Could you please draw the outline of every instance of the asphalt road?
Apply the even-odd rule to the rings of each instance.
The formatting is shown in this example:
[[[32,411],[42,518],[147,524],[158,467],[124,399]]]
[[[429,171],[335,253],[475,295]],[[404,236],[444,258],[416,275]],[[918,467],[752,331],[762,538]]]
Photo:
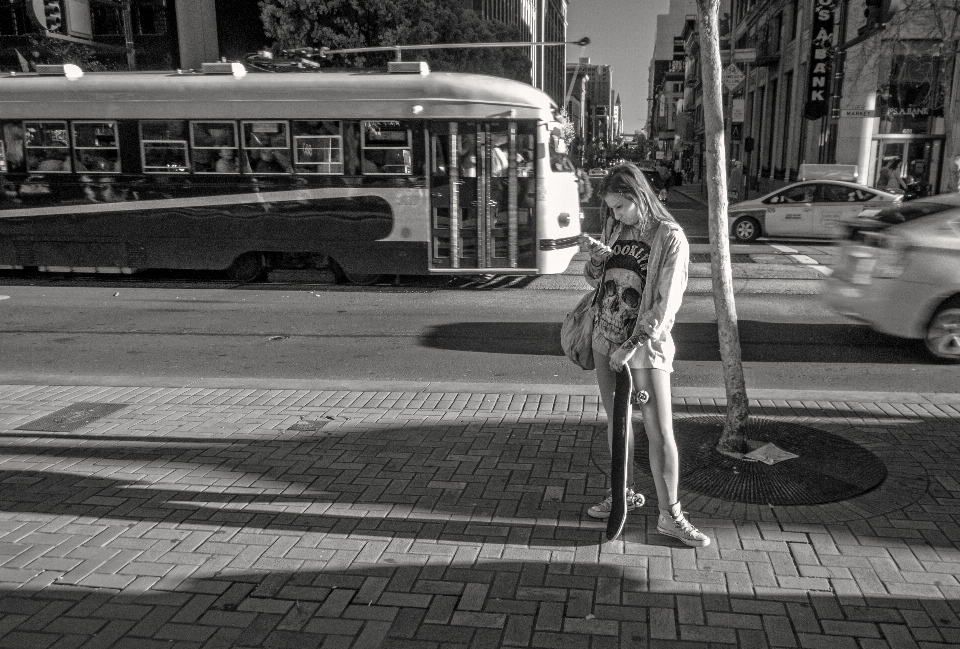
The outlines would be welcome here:
[[[560,323],[583,291],[512,288],[461,290],[383,286],[368,289],[321,286],[248,286],[172,283],[156,288],[108,280],[77,285],[0,285],[0,338],[3,350],[0,376],[39,374],[160,377],[391,380],[581,384],[593,383],[592,373],[579,370],[563,356],[558,343]],[[747,385],[765,388],[956,392],[956,367],[929,363],[923,356],[920,344],[882,336],[827,311],[816,295],[744,294],[737,301]],[[712,295],[695,293],[686,297],[675,330],[678,352],[674,384],[678,386],[722,386]]]

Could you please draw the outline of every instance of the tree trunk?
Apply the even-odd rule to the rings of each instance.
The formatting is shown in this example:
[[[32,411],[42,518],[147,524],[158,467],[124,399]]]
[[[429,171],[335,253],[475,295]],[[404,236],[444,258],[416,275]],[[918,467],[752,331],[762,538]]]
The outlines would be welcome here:
[[[727,209],[726,156],[724,139],[719,28],[719,0],[697,0],[699,15],[700,58],[702,72],[707,186],[708,191],[709,227],[714,302],[718,323],[720,350],[727,402],[726,419],[723,432],[717,447],[720,452],[739,453],[747,452],[745,436],[741,432],[749,415],[732,281],[732,274],[727,223]]]

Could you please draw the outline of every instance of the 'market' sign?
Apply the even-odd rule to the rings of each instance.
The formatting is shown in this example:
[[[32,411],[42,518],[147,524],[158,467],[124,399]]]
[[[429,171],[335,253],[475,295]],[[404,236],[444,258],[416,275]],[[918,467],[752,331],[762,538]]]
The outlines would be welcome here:
[[[836,7],[838,0],[814,0],[814,5],[808,87],[804,114],[807,119],[818,119],[829,115],[829,90],[830,50],[834,45],[835,31]]]

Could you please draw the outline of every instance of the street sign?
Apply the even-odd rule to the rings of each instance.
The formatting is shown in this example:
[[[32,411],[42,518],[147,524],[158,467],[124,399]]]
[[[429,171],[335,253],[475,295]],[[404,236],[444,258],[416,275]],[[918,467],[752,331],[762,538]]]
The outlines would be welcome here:
[[[841,117],[870,118],[875,117],[875,110],[855,109],[841,109],[840,114]]]
[[[740,141],[742,138],[742,123],[733,123],[731,130],[731,141]]]
[[[723,73],[722,78],[724,84],[731,91],[738,87],[744,80],[745,76],[736,64],[732,64],[726,68]]]
[[[745,114],[745,103],[743,98],[734,98],[731,103],[731,121],[734,123],[740,123],[744,122]]]

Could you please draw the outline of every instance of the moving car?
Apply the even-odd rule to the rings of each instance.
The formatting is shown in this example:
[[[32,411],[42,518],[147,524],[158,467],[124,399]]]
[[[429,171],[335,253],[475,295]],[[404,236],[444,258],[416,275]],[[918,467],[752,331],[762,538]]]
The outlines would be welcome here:
[[[728,208],[728,226],[732,237],[740,242],[751,242],[762,236],[818,238],[835,238],[843,234],[843,229],[840,223],[843,219],[855,217],[866,209],[878,210],[903,200],[902,196],[851,182],[828,180],[815,180],[795,183],[761,197],[736,203]]]
[[[892,206],[872,216],[850,219],[844,223],[845,234],[831,274],[826,280],[823,295],[826,305],[840,314],[868,324],[878,331],[903,338],[923,339],[930,356],[945,361],[960,362],[960,194],[954,193],[928,197]]]

